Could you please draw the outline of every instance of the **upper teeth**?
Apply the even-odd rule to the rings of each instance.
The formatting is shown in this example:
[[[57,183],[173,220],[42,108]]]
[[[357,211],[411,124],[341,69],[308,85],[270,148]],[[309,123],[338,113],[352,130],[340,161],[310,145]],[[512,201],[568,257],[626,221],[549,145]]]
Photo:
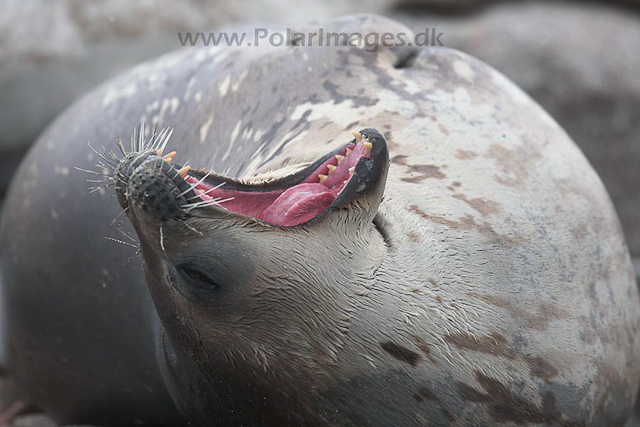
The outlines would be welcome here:
[[[337,164],[340,165],[341,163],[345,158],[345,156],[341,155],[336,155],[335,157],[337,160]]]
[[[371,152],[372,147],[372,143],[370,142],[364,142],[363,144],[365,149],[364,152],[364,154],[365,156],[370,154]]]
[[[185,166],[178,171],[179,174],[184,178],[189,170],[191,169],[191,166],[187,166],[189,165]]]
[[[323,174],[319,174],[318,176],[320,184],[321,183],[323,183],[328,177],[328,176]]]
[[[328,174],[330,174],[336,170],[338,168],[335,166],[330,164],[328,165],[327,166],[328,170]]]
[[[168,162],[166,163],[171,163],[172,159],[175,157],[176,153],[176,151],[172,151],[163,157],[164,160]]]
[[[355,138],[356,143],[360,141],[362,139],[362,135],[358,132],[354,131],[352,133]]]

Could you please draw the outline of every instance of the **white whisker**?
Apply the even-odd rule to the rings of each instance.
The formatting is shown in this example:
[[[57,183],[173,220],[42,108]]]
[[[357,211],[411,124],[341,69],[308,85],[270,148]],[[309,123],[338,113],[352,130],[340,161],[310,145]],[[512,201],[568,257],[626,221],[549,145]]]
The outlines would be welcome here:
[[[216,190],[221,187],[226,183],[224,182],[223,182],[211,188],[205,192],[199,195],[194,196],[187,199],[185,200],[189,201],[202,196],[207,195],[211,192]]]
[[[221,198],[217,198],[209,200],[197,202],[189,204],[183,205],[180,207],[187,209],[187,211],[190,211],[194,209],[206,206],[220,206],[222,203],[230,201],[234,199],[234,197],[230,197],[222,200],[219,199]]]
[[[139,249],[139,246],[131,244],[131,243],[120,240],[110,237],[105,237],[105,239],[113,241],[124,245],[129,246],[134,248]]]
[[[103,179],[99,180],[89,179],[84,180],[87,182],[94,183],[105,183],[107,182]],[[112,181],[112,178],[110,177],[105,177],[110,181]]]
[[[201,236],[205,235],[204,234],[196,229],[185,222],[183,220],[182,224],[192,231],[200,235]]]
[[[131,152],[136,152],[136,148],[135,144],[137,139],[137,127],[135,127],[133,132],[131,136]]]
[[[119,228],[116,228],[116,230],[122,234],[122,235],[130,240],[135,243],[139,243],[139,242],[129,235],[123,231]]]
[[[121,217],[122,215],[126,213],[126,212],[129,208],[129,206],[128,205],[125,209],[121,210],[121,212],[111,221],[110,226],[110,227],[113,226],[117,219]]]
[[[200,180],[195,183],[191,184],[191,185],[189,188],[178,195],[175,197],[180,197],[184,195],[190,191],[193,190],[194,190],[194,192],[198,185],[202,184],[207,177],[210,176],[211,172],[208,172],[207,174],[203,176]]]
[[[80,168],[78,167],[74,167],[74,169],[78,170],[83,172],[92,174],[97,175],[109,177],[111,176],[111,174],[107,174],[94,171]]]
[[[164,128],[157,134],[154,133],[154,135],[150,149],[157,151],[162,143],[163,139],[168,131],[169,131],[169,128]]]
[[[121,139],[118,135],[115,139],[116,144],[122,153],[122,154],[126,156],[126,151]]]
[[[102,153],[98,151],[92,146],[90,142],[88,142],[88,145],[92,151],[106,162],[114,167],[118,166],[117,165],[117,163],[111,163],[114,161],[107,157]]]
[[[138,150],[136,151],[140,152],[144,151],[145,139],[145,133],[144,122],[141,122],[140,127],[140,129],[138,137]]]
[[[160,147],[161,148],[159,148],[161,152],[165,152],[164,151],[173,133],[173,128],[166,128],[169,129],[165,137],[164,136],[164,141]]]

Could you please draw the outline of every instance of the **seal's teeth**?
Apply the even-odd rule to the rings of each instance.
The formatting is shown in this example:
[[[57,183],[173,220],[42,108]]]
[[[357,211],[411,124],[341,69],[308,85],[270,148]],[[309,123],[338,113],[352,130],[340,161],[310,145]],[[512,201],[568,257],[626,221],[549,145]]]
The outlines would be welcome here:
[[[364,151],[364,155],[366,156],[371,154],[372,147],[372,143],[370,142],[364,142],[363,144],[365,149]]]
[[[354,175],[353,174],[355,170],[355,166],[351,166],[353,167],[348,168],[348,171],[350,175]]]
[[[334,172],[337,168],[336,166],[329,164],[328,166],[327,164],[328,172],[329,175]]]
[[[328,177],[328,176],[323,174],[319,174],[318,177],[320,183],[323,183]]]
[[[348,179],[343,181],[343,185],[347,185],[348,181]]]
[[[158,149],[156,152],[157,155],[160,156],[162,155],[162,149]]]
[[[176,151],[172,151],[164,156],[163,158],[167,163],[171,163],[172,159],[175,157],[176,153]]]
[[[353,131],[352,133],[355,138],[356,143],[361,141],[362,137],[362,136],[359,132]]]
[[[189,170],[191,169],[191,166],[185,166],[179,170],[178,173],[184,178]]]
[[[346,153],[346,155],[349,155],[352,151],[352,149],[347,148]]]
[[[337,161],[337,164],[340,165],[341,163],[345,158],[345,156],[341,155],[336,155],[335,157]]]

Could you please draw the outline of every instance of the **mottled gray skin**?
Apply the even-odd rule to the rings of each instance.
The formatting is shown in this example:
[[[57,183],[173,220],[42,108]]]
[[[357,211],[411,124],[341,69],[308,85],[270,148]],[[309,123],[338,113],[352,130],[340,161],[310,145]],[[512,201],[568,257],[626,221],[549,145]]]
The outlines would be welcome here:
[[[495,70],[459,52],[443,49],[380,48],[377,53],[347,46],[339,48],[211,48],[181,50],[139,67],[91,93],[60,117],[45,133],[22,165],[8,198],[0,236],[4,308],[10,370],[34,401],[62,421],[125,424],[133,419],[174,426],[165,386],[195,424],[222,420],[225,425],[484,425],[623,425],[633,405],[640,376],[638,330],[640,307],[628,251],[614,210],[602,184],[574,143],[540,107]],[[391,157],[385,189],[349,215],[338,212],[312,224],[285,230],[264,230],[244,217],[192,219],[205,236],[169,228],[162,251],[154,227],[140,225],[147,219],[133,215],[145,265],[146,284],[134,250],[103,239],[120,236],[109,224],[120,210],[110,190],[88,195],[83,175],[71,167],[90,167],[96,159],[86,148],[87,139],[112,147],[113,135],[127,135],[139,121],[177,128],[168,149],[177,149],[176,163],[187,161],[235,178],[313,160],[345,143],[346,132],[372,126],[386,135]],[[162,274],[180,259],[198,259],[232,281],[233,297],[187,297]],[[382,18],[358,15],[323,24],[335,30],[392,32],[409,30]],[[165,381],[161,380],[154,353],[156,344]],[[184,398],[200,399],[187,408]],[[156,313],[160,315],[166,335],[157,324]]]

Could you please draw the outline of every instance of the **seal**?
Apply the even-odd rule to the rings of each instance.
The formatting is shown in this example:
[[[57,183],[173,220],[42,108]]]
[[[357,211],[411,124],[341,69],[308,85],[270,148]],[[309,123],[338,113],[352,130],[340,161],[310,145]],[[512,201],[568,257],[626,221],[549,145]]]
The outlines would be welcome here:
[[[166,333],[162,338],[161,365],[170,390],[178,390],[174,398],[187,419],[199,425],[300,425],[330,421],[322,414],[326,409],[269,395],[273,385],[282,381],[313,389],[324,374],[317,370],[323,365],[331,366],[337,362],[337,349],[350,326],[345,317],[350,307],[332,291],[326,296],[315,287],[338,285],[346,280],[357,281],[357,277],[380,265],[384,258],[384,240],[374,220],[384,190],[389,160],[385,138],[375,129],[363,129],[354,139],[297,172],[278,178],[265,176],[240,181],[222,177],[214,173],[171,164],[175,151],[162,158],[162,146],[168,143],[169,131],[164,131],[147,144],[137,138],[136,150],[128,153],[120,146],[125,157],[116,163],[114,156],[103,155],[107,165],[112,164],[117,197],[139,236],[145,276],[158,311],[173,321],[163,323]],[[335,267],[347,255],[353,267],[337,276],[326,267]],[[287,318],[286,322],[270,325],[272,316]],[[310,253],[329,263],[310,263]],[[250,362],[239,367],[237,359],[250,355]],[[300,346],[312,346],[312,354],[300,353]],[[237,408],[232,411],[212,408],[211,401],[218,402],[220,408]],[[354,253],[352,245],[365,249],[364,253]],[[266,313],[266,318],[256,317],[255,313]],[[282,388],[286,396],[295,391]],[[310,323],[316,324],[311,338]],[[243,387],[251,383],[252,393]],[[279,254],[278,248],[290,249]],[[309,317],[319,307],[321,312]]]
[[[81,423],[179,425],[178,413],[191,425],[372,425],[623,425],[633,406],[640,377],[638,330],[640,307],[628,250],[606,190],[578,148],[539,106],[498,72],[459,51],[400,46],[365,49],[347,44],[328,49],[315,46],[186,49],[142,65],[88,94],[52,124],[22,165],[9,194],[1,226],[3,310],[8,368],[30,399],[61,422]],[[327,32],[411,32],[392,21],[358,14],[320,24]],[[106,174],[90,195],[83,174],[73,167]],[[129,134],[141,122],[147,123],[127,149],[112,136]],[[87,139],[106,147],[87,150]],[[137,246],[119,245],[104,236]]]

